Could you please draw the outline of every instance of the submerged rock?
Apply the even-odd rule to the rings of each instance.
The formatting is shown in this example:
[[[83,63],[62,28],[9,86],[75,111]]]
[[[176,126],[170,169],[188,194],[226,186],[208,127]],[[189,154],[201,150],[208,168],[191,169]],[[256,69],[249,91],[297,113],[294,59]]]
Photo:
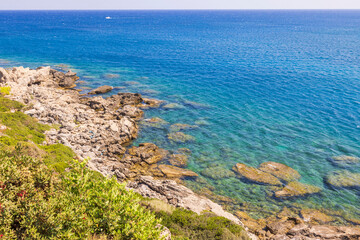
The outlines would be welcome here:
[[[165,109],[180,109],[184,108],[184,106],[176,103],[169,103],[171,104],[167,104],[162,107]]]
[[[105,77],[103,78],[110,79],[119,78],[121,76],[118,74],[106,74],[102,76]]]
[[[112,89],[113,91],[113,87],[111,86],[103,85],[105,86],[101,86],[93,90],[88,93],[89,95],[96,94],[103,94],[111,91]]]
[[[179,168],[174,166],[166,165],[159,165],[158,167],[162,172],[162,173],[166,175],[166,177],[171,178],[189,177],[196,177],[199,175],[194,172],[190,170]]]
[[[172,165],[179,167],[185,167],[187,164],[188,158],[189,157],[183,154],[172,154],[169,159],[169,163]]]
[[[164,128],[164,126],[168,124],[168,122],[158,117],[153,117],[155,118],[145,119],[141,123],[145,126],[156,128]]]
[[[344,155],[339,155],[341,156],[336,156],[329,158],[329,162],[330,161],[335,164],[340,166],[344,166],[356,164],[360,162],[360,159],[357,157],[350,156]]]
[[[195,125],[183,124],[177,123],[170,126],[170,131],[177,132],[183,130],[191,129],[199,127]]]
[[[321,191],[321,188],[315,186],[302,183],[295,181],[288,183],[282,190],[278,191],[275,192],[275,197],[280,198],[288,198],[301,196],[305,196],[311,194],[317,193]]]
[[[281,181],[270,173],[264,172],[256,168],[245,165],[246,164],[237,163],[233,168],[233,169],[240,177],[253,182],[261,184],[274,185],[282,185]]]
[[[184,133],[182,132],[173,132],[175,133],[170,133],[167,135],[169,140],[171,140],[175,142],[183,143],[189,141],[195,141],[195,137],[192,136]]]
[[[340,171],[335,171],[329,174],[325,179],[325,181],[329,184],[334,187],[341,188],[360,188],[360,173],[353,173],[346,170],[338,170]]]
[[[232,177],[236,177],[235,176],[234,172],[231,171],[223,167],[219,166],[215,166],[213,167],[209,167],[205,169],[202,171],[201,172],[202,175],[216,180]]]
[[[265,162],[261,164],[260,163],[259,170],[260,170],[271,174],[282,180],[289,182],[290,181],[294,181],[300,179],[301,176],[300,175],[297,171],[291,168],[286,165],[280,163],[274,162]]]

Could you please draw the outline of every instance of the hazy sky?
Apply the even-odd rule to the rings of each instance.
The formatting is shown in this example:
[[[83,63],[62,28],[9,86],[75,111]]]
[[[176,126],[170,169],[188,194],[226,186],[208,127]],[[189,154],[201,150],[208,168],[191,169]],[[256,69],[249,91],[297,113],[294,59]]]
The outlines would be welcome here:
[[[0,0],[0,9],[360,9],[360,0]]]

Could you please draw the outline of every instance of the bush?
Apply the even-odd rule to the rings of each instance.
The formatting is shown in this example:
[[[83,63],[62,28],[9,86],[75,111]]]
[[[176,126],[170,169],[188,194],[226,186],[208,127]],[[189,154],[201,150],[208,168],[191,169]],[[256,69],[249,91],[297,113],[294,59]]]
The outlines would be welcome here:
[[[0,151],[0,234],[6,239],[91,239],[101,238],[93,236],[101,236],[105,239],[159,239],[160,229],[156,227],[159,222],[154,215],[139,205],[140,198],[134,192],[128,192],[123,185],[118,183],[115,178],[109,179],[102,177],[85,167],[86,162],[79,163],[75,160],[71,165],[71,170],[60,175],[47,168],[43,162],[21,154],[19,145],[14,152]]]
[[[10,95],[11,87],[5,86],[7,87],[0,87],[0,95]]]
[[[172,234],[173,239],[177,240],[184,239],[219,239],[223,240],[242,239],[249,239],[245,230],[240,226],[223,217],[216,216],[215,214],[208,212],[199,215],[191,211],[180,208],[175,208],[171,206],[164,206],[164,203],[158,205],[158,200],[148,200],[142,202],[152,211],[154,211],[158,218],[162,218],[162,225],[168,227]]]

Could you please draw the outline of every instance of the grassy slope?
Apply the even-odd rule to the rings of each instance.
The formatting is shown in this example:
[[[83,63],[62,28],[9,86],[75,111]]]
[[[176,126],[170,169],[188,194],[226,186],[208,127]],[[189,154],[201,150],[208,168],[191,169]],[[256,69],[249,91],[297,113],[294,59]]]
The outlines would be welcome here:
[[[15,152],[19,145],[21,145],[22,152],[27,156],[38,159],[48,169],[52,169],[63,175],[69,174],[64,172],[65,168],[69,167],[73,161],[75,155],[71,149],[61,144],[47,145],[41,145],[46,139],[43,131],[49,130],[51,126],[40,124],[34,119],[21,112],[23,105],[17,102],[9,100],[0,95],[0,125],[6,126],[6,130],[0,130],[0,152]],[[174,239],[247,239],[247,236],[243,228],[224,218],[215,216],[209,213],[198,215],[190,211],[182,209],[176,209],[160,201],[143,199],[142,202],[151,212],[144,213],[141,207],[137,209],[139,217],[148,218],[155,214],[158,219],[162,218],[161,223],[169,228],[172,233]],[[98,174],[92,172],[93,179],[92,188],[97,185],[99,192],[105,190],[100,188],[107,180]],[[131,201],[138,202],[141,197],[135,194],[129,194],[123,191],[123,186],[112,185],[116,189],[124,195],[130,195],[126,197]],[[157,231],[149,231],[148,239],[152,239],[151,234],[156,235]],[[103,216],[98,216],[98,221],[105,220]],[[61,190],[65,192],[70,190],[65,188],[65,189]],[[139,219],[140,223],[147,219]],[[82,205],[83,201],[76,203]],[[1,161],[10,158],[2,158]],[[94,206],[92,210],[98,209]],[[99,234],[95,230],[94,234]],[[155,220],[150,223],[157,222]]]

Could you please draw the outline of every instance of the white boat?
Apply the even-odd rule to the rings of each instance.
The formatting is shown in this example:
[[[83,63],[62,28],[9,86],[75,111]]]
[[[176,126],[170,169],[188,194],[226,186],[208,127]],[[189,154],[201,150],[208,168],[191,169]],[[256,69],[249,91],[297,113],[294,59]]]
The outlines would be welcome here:
[[[106,19],[111,19],[111,17],[107,16]]]

